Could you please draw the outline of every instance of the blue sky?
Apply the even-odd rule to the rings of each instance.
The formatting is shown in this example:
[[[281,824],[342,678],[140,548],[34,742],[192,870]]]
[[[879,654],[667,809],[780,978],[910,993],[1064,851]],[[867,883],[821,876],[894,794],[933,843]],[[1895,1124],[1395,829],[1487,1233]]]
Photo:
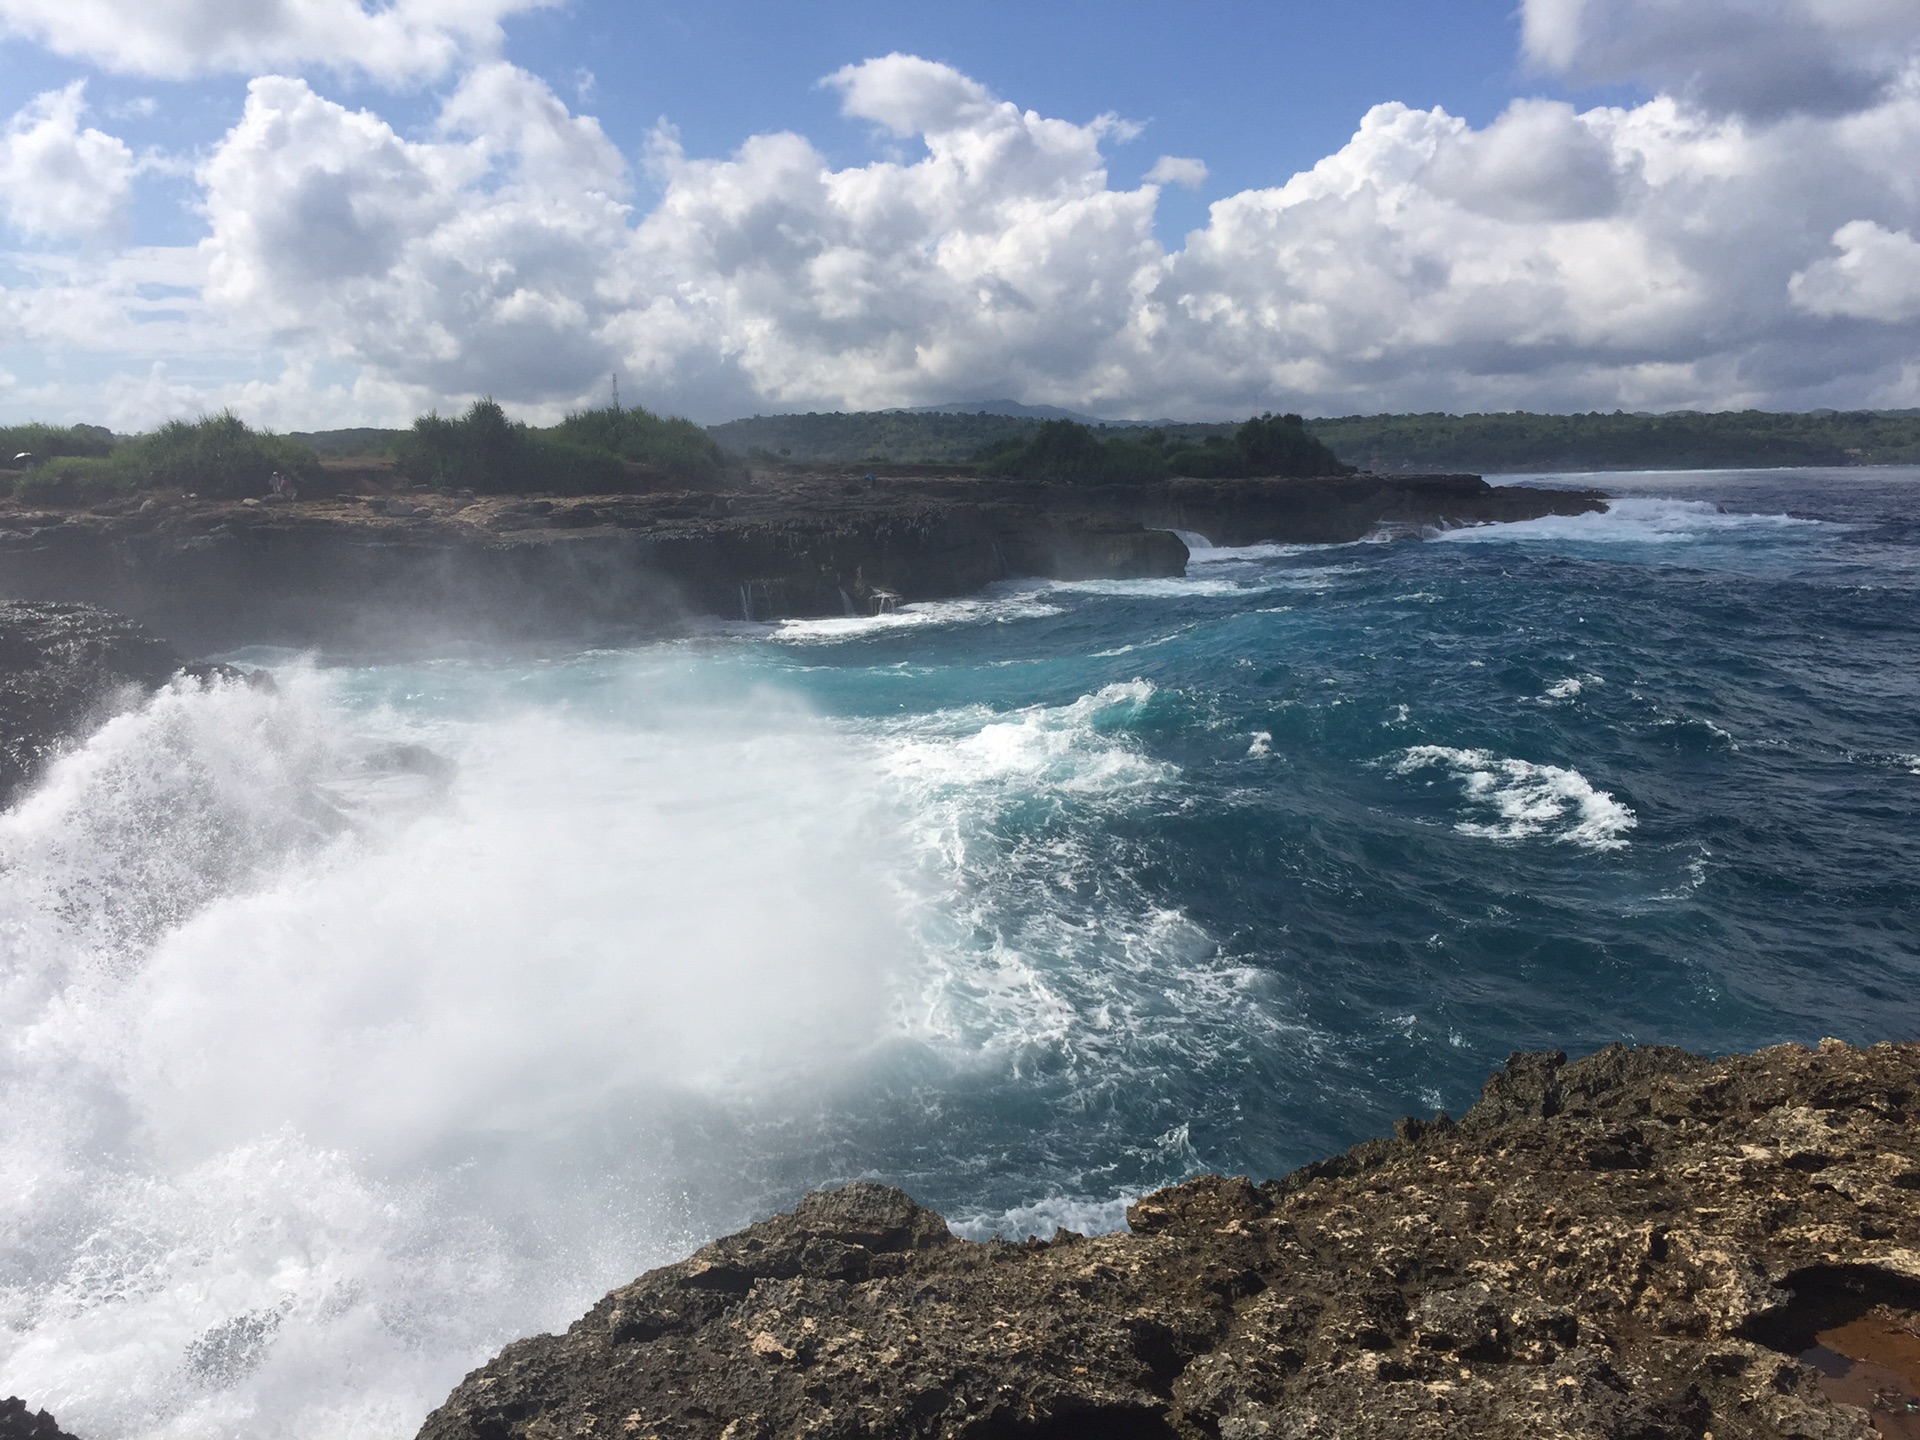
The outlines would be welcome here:
[[[1520,60],[1518,14],[1510,0],[1350,0],[1340,4],[1212,0],[1143,4],[1061,0],[1043,7],[1006,3],[870,3],[803,6],[724,0],[701,4],[584,0],[509,18],[505,54],[599,121],[613,143],[632,154],[663,117],[677,126],[695,153],[724,154],[757,132],[793,128],[809,134],[834,163],[859,163],[873,153],[869,127],[845,121],[818,79],[853,61],[898,50],[944,61],[1043,114],[1085,119],[1110,111],[1147,125],[1140,140],[1114,153],[1116,178],[1136,181],[1162,152],[1203,158],[1213,173],[1207,186],[1164,205],[1158,228],[1169,244],[1205,219],[1206,198],[1281,181],[1341,146],[1360,115],[1383,100],[1442,107],[1481,126],[1518,94],[1565,95],[1558,78]],[[109,73],[16,37],[0,42],[0,113],[13,114],[38,94],[84,78],[95,110],[120,119],[116,128],[137,150],[152,144],[183,155],[214,144],[239,118],[247,94],[244,74],[173,82]],[[329,76],[328,93],[348,104],[374,106],[403,129],[431,123],[436,87],[391,89],[348,70]],[[141,196],[136,234],[143,241],[198,239],[198,217],[179,201],[192,187],[154,184]]]
[[[224,404],[281,427],[387,422],[489,393],[534,419],[592,398],[618,370],[632,395],[697,416],[1010,396],[1109,413],[1229,415],[1253,409],[1570,408],[1920,404],[1920,199],[1900,159],[1920,137],[1920,12],[1906,0],[1351,0],[1347,3],[792,4],[502,0],[291,0],[238,13],[214,0],[0,0],[0,389],[0,418],[101,419],[124,428]]]

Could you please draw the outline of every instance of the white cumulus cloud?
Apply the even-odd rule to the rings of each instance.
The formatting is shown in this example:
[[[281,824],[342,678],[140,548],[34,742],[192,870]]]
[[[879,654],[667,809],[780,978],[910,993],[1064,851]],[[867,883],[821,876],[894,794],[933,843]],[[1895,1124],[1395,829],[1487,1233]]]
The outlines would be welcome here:
[[[1675,95],[1595,109],[1523,98],[1486,126],[1392,103],[1369,112],[1345,147],[1285,182],[1220,198],[1177,249],[1155,236],[1162,185],[1201,178],[1201,163],[1164,157],[1137,187],[1115,186],[1103,152],[1133,130],[1108,115],[1077,122],[1024,109],[947,65],[891,54],[828,77],[848,116],[881,129],[883,158],[836,168],[805,135],[758,134],[724,157],[693,155],[663,126],[642,159],[653,198],[637,206],[625,156],[540,81],[499,61],[470,67],[431,125],[403,135],[381,115],[340,105],[297,77],[254,80],[244,114],[197,170],[209,236],[182,261],[154,251],[87,280],[79,257],[12,257],[33,279],[0,293],[0,321],[32,343],[109,350],[130,371],[169,361],[169,387],[191,384],[180,354],[221,354],[258,402],[285,417],[305,383],[333,421],[490,393],[534,416],[603,395],[610,370],[642,401],[714,419],[757,410],[867,408],[996,393],[1116,414],[1226,416],[1275,407],[1323,414],[1364,410],[1913,404],[1920,400],[1920,174],[1920,80],[1900,79],[1848,110],[1764,117]],[[260,353],[284,356],[280,379],[257,374]]]
[[[615,358],[601,332],[614,308],[611,285],[630,236],[624,201],[625,165],[594,121],[573,117],[541,82],[509,66],[494,63],[471,73],[444,105],[440,140],[405,141],[380,117],[323,99],[298,78],[269,78],[253,81],[243,117],[201,168],[209,219],[207,299],[241,325],[259,327],[281,342],[353,360],[382,376],[450,396],[490,391],[531,401],[574,395]]]
[[[1209,170],[1205,163],[1198,159],[1166,155],[1159,158],[1145,176],[1148,182],[1158,184],[1172,184],[1196,189],[1203,185],[1208,177]]]
[[[119,218],[130,190],[136,162],[130,148],[119,138],[80,124],[85,111],[84,82],[76,81],[63,89],[42,94],[12,118],[0,136],[0,200],[15,227],[30,234],[57,238],[97,236],[109,230]]]
[[[1637,80],[1711,109],[1768,118],[1798,111],[1832,114],[1865,108],[1911,67],[1913,48],[1920,35],[1920,8],[1910,0],[1523,0],[1523,45],[1532,62],[1583,83]]]
[[[401,83],[442,76],[464,59],[496,50],[504,16],[549,5],[555,0],[393,0],[384,4],[359,0],[0,0],[0,28],[41,43],[59,54],[87,60],[113,71],[176,78],[214,72],[248,72],[313,65],[364,72],[384,82]]]
[[[1892,231],[1870,221],[1855,221],[1841,227],[1833,236],[1833,244],[1842,254],[1820,260],[1792,277],[1789,290],[1795,303],[1812,314],[1893,323],[1920,320],[1920,243],[1908,231]]]

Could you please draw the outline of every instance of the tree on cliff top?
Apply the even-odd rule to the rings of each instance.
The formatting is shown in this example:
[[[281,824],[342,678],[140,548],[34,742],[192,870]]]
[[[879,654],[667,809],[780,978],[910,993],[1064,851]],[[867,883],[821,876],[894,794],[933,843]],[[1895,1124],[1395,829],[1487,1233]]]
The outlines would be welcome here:
[[[1214,435],[1199,445],[1174,441],[1161,431],[1150,431],[1138,440],[1126,435],[1103,439],[1087,426],[1064,420],[1045,421],[1027,437],[1009,440],[977,454],[974,462],[985,471],[1024,479],[1073,484],[1137,483],[1179,475],[1220,478],[1268,476],[1324,476],[1353,472],[1307,431],[1300,416],[1267,414],[1250,418],[1230,437]]]
[[[729,473],[729,464],[717,445],[690,421],[664,419],[644,410],[612,408],[575,413],[552,429],[536,429],[509,419],[498,402],[488,398],[475,401],[459,419],[447,419],[436,412],[420,417],[393,447],[399,471],[416,482],[468,488],[487,494],[536,491],[570,494],[607,494],[649,488],[664,479],[699,489],[716,484]]]
[[[1275,415],[1269,412],[1252,418],[1240,426],[1235,435],[1235,443],[1247,463],[1248,474],[1299,477],[1352,473],[1355,468],[1342,463],[1333,451],[1307,431],[1303,418],[1297,414]]]
[[[550,491],[562,493],[609,493],[628,488],[626,467],[612,454],[560,441],[509,419],[500,405],[490,397],[474,401],[459,419],[448,419],[435,412],[419,417],[394,446],[395,463],[401,474],[419,483],[471,489],[483,493]]]
[[[559,425],[544,433],[564,442],[607,453],[658,472],[664,478],[696,486],[709,486],[723,482],[735,465],[708,432],[690,420],[661,416],[640,407],[611,406],[571,413]]]

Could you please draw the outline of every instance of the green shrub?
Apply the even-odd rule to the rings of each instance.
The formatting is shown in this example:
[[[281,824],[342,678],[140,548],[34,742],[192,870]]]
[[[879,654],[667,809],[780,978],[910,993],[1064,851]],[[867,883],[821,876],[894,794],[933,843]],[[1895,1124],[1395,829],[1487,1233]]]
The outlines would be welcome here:
[[[616,455],[510,421],[499,404],[489,398],[475,401],[460,419],[447,419],[433,412],[419,418],[393,448],[399,471],[414,482],[472,489],[483,494],[543,491],[577,494],[617,492],[631,487],[626,467]]]
[[[13,456],[24,452],[32,455],[36,463],[59,457],[105,457],[115,448],[115,441],[111,432],[103,427],[83,424],[63,427],[34,422],[20,425],[0,427],[0,466],[10,465]]]
[[[1299,414],[1274,415],[1267,413],[1247,420],[1236,432],[1234,441],[1244,457],[1251,475],[1312,476],[1351,473],[1353,468],[1343,464],[1333,452],[1308,432]]]
[[[976,464],[985,471],[1036,481],[1073,484],[1139,483],[1164,477],[1167,472],[1165,460],[1152,446],[1133,439],[1102,439],[1088,427],[1069,420],[1049,420],[1036,427],[1028,437],[1005,441],[977,455]]]
[[[111,459],[63,456],[40,463],[20,477],[13,488],[14,497],[26,504],[65,506],[93,504],[124,494],[130,487]]]
[[[723,482],[737,467],[709,434],[690,420],[660,416],[638,407],[607,407],[572,413],[550,431],[538,432],[554,440],[589,450],[602,451],[658,471],[669,478],[696,487],[709,487]]]
[[[321,473],[318,458],[306,447],[270,432],[253,430],[229,410],[193,422],[173,421],[121,445],[105,462],[127,488],[175,488],[213,498],[240,498],[265,494],[271,476],[277,472],[298,482],[317,480]]]

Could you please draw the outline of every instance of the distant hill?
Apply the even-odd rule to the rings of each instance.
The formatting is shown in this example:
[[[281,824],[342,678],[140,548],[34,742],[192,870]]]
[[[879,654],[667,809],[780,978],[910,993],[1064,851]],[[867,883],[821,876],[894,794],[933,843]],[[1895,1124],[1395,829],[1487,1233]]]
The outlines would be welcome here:
[[[1345,462],[1379,472],[1455,472],[1496,473],[1920,463],[1920,411],[1598,413],[1563,415],[1529,413],[1380,415],[1311,419],[1306,428]],[[1019,407],[1024,414],[967,411],[959,404],[908,410],[752,417],[708,428],[726,450],[804,463],[961,463],[980,452],[1023,439],[1047,419],[1071,416],[1048,407]],[[1232,433],[1232,423],[1161,423],[1150,427],[1185,445]],[[1106,422],[1102,431],[1140,433],[1144,422]],[[1012,408],[1014,401],[981,403]]]
[[[1053,406],[1023,404],[1009,399],[971,402],[952,402],[931,406],[905,407],[896,413],[912,414],[987,415],[1036,420],[1064,419],[1091,426],[1097,426],[1109,423],[1101,418],[1080,412]]]

